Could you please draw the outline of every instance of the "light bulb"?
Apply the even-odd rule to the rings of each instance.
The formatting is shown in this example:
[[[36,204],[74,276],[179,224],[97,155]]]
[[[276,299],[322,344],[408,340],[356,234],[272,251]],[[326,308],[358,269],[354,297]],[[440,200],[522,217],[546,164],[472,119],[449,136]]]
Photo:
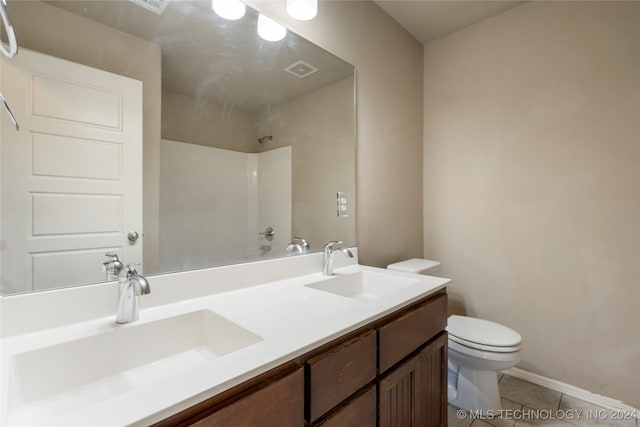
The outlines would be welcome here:
[[[215,12],[221,17],[230,20],[237,20],[243,17],[246,12],[246,8],[245,4],[238,0],[212,0],[212,7]]]
[[[259,36],[265,40],[270,41],[278,41],[283,39],[286,35],[287,31],[285,27],[281,25],[269,18],[262,14],[260,14],[258,18],[257,25],[257,29]]]
[[[317,14],[318,7],[317,0],[287,0],[286,5],[287,11],[290,16],[298,20],[306,21],[314,18]]]

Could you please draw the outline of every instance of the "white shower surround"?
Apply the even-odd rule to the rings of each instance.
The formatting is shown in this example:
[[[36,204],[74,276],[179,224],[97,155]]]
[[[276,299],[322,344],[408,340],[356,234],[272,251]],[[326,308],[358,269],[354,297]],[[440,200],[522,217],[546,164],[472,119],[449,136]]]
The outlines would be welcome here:
[[[160,146],[160,260],[161,272],[233,263],[249,258],[257,258],[263,252],[260,245],[270,245],[271,249],[266,256],[285,255],[284,248],[291,239],[292,198],[291,193],[291,147],[284,147],[260,153],[246,153],[162,139]],[[274,239],[270,242],[260,235],[270,225],[275,231]],[[185,221],[184,211],[189,213],[189,220]]]

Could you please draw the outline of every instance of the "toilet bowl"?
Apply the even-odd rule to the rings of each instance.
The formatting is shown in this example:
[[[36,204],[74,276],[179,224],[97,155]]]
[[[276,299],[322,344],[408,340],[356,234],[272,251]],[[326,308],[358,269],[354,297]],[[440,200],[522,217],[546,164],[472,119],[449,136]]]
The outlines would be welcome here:
[[[459,408],[471,411],[499,411],[501,407],[497,373],[515,366],[520,360],[520,349],[521,337],[518,333],[503,325],[486,320],[470,317],[454,315],[448,317],[448,400],[450,404]]]
[[[515,366],[520,360],[520,346],[522,338],[518,333],[501,324],[481,319],[465,316],[453,315],[448,317],[448,402],[452,405],[468,411],[499,411],[501,407],[497,373]],[[435,261],[414,258],[409,260],[389,265],[388,269],[413,273],[423,273],[441,264]]]

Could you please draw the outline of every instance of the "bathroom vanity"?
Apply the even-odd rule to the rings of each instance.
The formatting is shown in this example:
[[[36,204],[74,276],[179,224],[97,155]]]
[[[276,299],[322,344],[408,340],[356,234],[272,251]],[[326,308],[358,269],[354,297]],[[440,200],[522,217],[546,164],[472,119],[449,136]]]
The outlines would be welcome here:
[[[310,254],[289,258],[150,277],[151,294],[141,297],[140,320],[120,326],[115,323],[117,283],[110,283],[2,298],[1,424],[58,425],[224,425],[297,426],[396,425],[437,426],[446,424],[446,279],[396,272],[358,265],[356,259],[336,258],[335,276],[321,275],[322,254]]]
[[[289,362],[236,387],[155,424],[156,427],[165,426],[253,425],[280,427],[308,425],[328,427],[371,426],[391,427],[398,426],[446,426],[446,365],[447,357],[446,324],[447,300],[445,291],[439,291],[434,294],[317,348]]]

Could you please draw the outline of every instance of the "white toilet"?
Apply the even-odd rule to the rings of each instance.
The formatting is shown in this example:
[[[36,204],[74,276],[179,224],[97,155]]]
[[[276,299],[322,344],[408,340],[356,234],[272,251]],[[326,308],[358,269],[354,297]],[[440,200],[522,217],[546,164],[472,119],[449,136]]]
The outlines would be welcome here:
[[[451,315],[448,319],[448,399],[449,403],[461,409],[485,412],[489,410],[498,411],[501,407],[498,383],[497,372],[505,370],[515,366],[520,360],[520,350],[521,336],[510,328],[494,322],[465,316]]]
[[[518,333],[503,325],[486,320],[463,316],[453,315],[448,317],[448,402],[454,406],[471,411],[496,411],[501,409],[497,373],[515,366],[520,360],[520,346],[522,339]],[[439,265],[436,261],[420,259],[412,259],[389,265],[387,269],[415,273],[422,273]]]

